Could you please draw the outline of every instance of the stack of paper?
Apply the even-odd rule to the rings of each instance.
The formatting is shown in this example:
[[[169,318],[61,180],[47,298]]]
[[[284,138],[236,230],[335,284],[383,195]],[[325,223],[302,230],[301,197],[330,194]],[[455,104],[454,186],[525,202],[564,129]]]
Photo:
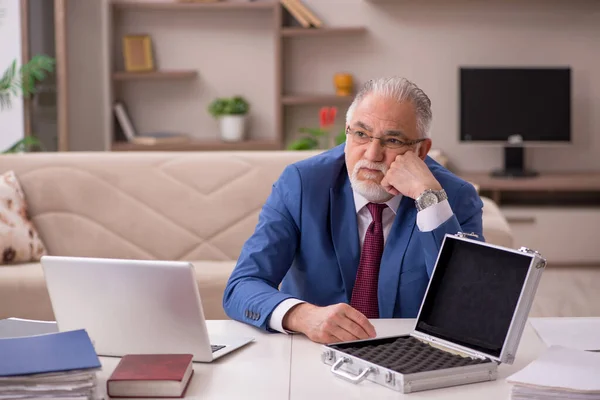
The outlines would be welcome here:
[[[567,348],[560,346],[551,346],[540,357],[518,372],[507,378],[507,382],[513,384],[511,399],[557,399],[600,400],[600,353]]]
[[[97,389],[96,372],[100,369],[101,365],[88,334],[84,329],[74,331],[0,339],[0,400],[26,400],[35,398],[40,399],[95,400],[99,398]]]

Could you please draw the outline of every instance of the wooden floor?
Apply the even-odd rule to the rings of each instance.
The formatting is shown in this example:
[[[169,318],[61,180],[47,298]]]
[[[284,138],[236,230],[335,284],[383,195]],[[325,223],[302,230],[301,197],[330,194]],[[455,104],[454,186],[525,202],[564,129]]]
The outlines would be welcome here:
[[[530,314],[533,317],[600,317],[600,264],[578,265],[555,265],[549,263],[542,275],[541,279]]]

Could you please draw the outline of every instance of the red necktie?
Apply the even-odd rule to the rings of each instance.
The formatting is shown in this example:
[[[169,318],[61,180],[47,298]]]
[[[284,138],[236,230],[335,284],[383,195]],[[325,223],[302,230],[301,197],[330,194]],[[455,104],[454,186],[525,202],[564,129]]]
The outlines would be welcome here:
[[[350,305],[362,313],[368,318],[379,318],[378,291],[378,278],[381,259],[384,247],[384,241],[382,221],[382,212],[387,206],[383,204],[368,203],[367,206],[372,216],[373,220],[367,229],[361,254],[359,266],[356,279],[354,286]]]

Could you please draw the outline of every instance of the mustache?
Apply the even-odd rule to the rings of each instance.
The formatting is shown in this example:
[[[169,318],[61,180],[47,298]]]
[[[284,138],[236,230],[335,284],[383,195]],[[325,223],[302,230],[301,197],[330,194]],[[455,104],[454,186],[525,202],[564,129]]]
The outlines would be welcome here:
[[[378,170],[385,174],[387,173],[388,167],[383,163],[379,163],[373,162],[366,160],[359,160],[355,165],[353,173],[357,174],[360,168],[366,168],[374,170]]]

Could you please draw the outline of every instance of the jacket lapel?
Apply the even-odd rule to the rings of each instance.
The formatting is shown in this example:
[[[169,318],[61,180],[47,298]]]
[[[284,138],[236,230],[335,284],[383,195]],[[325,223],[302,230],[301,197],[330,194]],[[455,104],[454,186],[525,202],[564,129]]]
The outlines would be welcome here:
[[[397,211],[396,216],[386,242],[380,266],[378,300],[379,300],[380,318],[392,318],[397,296],[397,292],[401,270],[405,254],[416,223],[416,210],[414,202],[411,198],[404,196],[401,201]]]
[[[350,301],[352,291],[360,258],[357,218],[352,189],[347,174],[342,171],[341,182],[335,187],[330,189],[330,219],[332,240],[340,270],[344,286],[346,290],[347,301]]]

